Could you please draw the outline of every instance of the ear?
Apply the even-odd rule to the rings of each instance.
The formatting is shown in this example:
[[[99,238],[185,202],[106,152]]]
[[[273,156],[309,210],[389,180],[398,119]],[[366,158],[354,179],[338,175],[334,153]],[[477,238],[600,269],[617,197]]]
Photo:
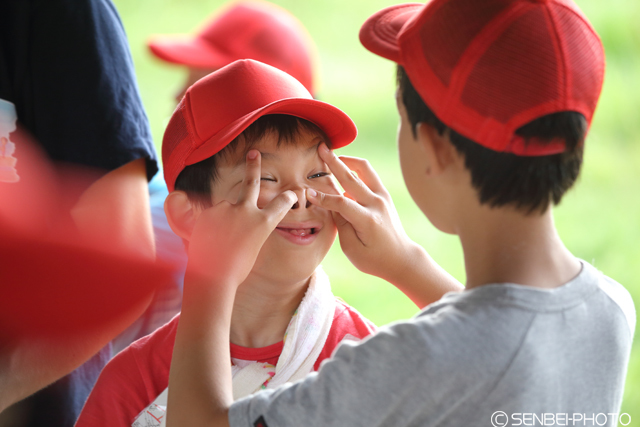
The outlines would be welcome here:
[[[424,149],[428,160],[427,169],[427,174],[432,175],[436,175],[441,173],[455,160],[454,152],[455,148],[451,143],[448,136],[448,131],[441,135],[434,126],[429,125],[421,122],[416,125],[416,135],[418,142]]]
[[[167,197],[164,204],[164,210],[169,224],[174,233],[185,240],[189,241],[196,221],[199,215],[201,210],[191,202],[186,193],[182,191],[172,191]]]

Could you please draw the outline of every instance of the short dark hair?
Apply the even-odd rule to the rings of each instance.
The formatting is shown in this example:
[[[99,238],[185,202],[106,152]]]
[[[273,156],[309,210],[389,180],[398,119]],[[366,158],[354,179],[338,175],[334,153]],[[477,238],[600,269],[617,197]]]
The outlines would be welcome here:
[[[511,205],[529,214],[537,211],[541,213],[547,210],[550,203],[558,204],[564,195],[577,179],[583,159],[583,149],[587,128],[587,121],[582,114],[570,111],[551,114],[539,118],[517,129],[516,134],[528,140],[536,137],[536,144],[550,142],[556,138],[564,139],[567,148],[563,153],[544,156],[520,156],[510,153],[491,150],[461,135],[443,123],[424,102],[413,86],[403,67],[399,65],[397,69],[397,84],[411,124],[414,137],[416,136],[416,125],[421,122],[434,127],[440,135],[448,134],[450,140],[460,154],[464,156],[466,168],[470,171],[473,187],[477,190],[480,203],[495,207]]]
[[[254,146],[263,135],[273,132],[278,136],[278,146],[285,144],[291,145],[296,143],[296,139],[302,129],[313,133],[317,133],[331,149],[331,141],[322,129],[310,121],[290,115],[280,114],[263,115],[246,128],[239,136],[235,138],[220,152],[204,160],[184,168],[177,177],[175,184],[175,190],[185,191],[190,200],[204,208],[212,206],[211,195],[213,185],[218,178],[218,171],[217,166],[220,158],[227,158],[237,153],[238,147],[242,147],[244,156]]]

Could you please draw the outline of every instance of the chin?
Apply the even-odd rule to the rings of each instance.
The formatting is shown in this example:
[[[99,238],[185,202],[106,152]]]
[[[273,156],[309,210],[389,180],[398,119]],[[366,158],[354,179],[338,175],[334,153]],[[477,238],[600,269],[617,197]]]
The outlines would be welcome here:
[[[292,252],[278,248],[265,253],[261,252],[256,262],[252,271],[267,279],[275,282],[292,283],[296,283],[309,278],[324,258],[324,254],[315,254],[305,253],[304,251]]]
[[[306,263],[303,265],[293,262],[289,262],[287,263],[270,263],[260,264],[256,263],[253,272],[258,274],[262,277],[273,282],[280,282],[284,284],[290,283],[292,284],[307,280],[313,273],[319,264],[310,264]]]

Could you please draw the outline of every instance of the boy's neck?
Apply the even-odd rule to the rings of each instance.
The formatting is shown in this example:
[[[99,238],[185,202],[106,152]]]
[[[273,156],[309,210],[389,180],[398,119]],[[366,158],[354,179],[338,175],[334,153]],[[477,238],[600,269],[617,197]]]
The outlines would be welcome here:
[[[296,283],[289,283],[275,282],[263,277],[257,277],[251,274],[238,289],[235,299],[231,322],[230,338],[232,343],[241,346],[251,348],[259,348],[274,344],[283,340],[286,329],[295,311],[298,307],[304,296],[309,283],[309,278]]]
[[[483,205],[466,211],[466,219],[458,231],[464,253],[467,279],[466,288],[469,289],[487,284],[502,283],[512,283],[539,288],[554,288],[562,285],[577,276],[581,269],[581,264],[566,248],[558,235],[554,225],[551,208],[542,214],[536,213],[526,215],[512,208],[490,208]]]

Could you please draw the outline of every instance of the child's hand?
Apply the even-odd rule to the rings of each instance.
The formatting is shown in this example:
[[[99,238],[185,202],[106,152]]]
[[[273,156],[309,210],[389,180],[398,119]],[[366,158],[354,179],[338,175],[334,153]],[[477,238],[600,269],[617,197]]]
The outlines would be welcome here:
[[[323,144],[318,149],[321,158],[326,163],[345,190],[345,195],[331,195],[307,189],[307,197],[311,203],[332,211],[338,229],[341,246],[345,254],[358,269],[386,280],[401,288],[417,305],[421,307],[440,298],[443,293],[454,290],[459,290],[463,287],[452,277],[438,266],[421,247],[409,238],[403,228],[390,195],[369,162],[364,159],[344,156],[338,157]]]
[[[256,206],[260,190],[261,157],[258,150],[250,150],[246,157],[246,172],[236,204],[223,201],[203,211],[198,218],[193,230],[189,249],[188,274],[194,274],[211,282],[237,286],[244,281],[252,269],[262,245],[298,199],[293,191],[285,191],[261,209]]]
[[[310,195],[309,199],[312,203],[332,211],[338,228],[341,246],[344,252],[353,264],[362,271],[388,280],[401,261],[407,258],[407,250],[415,245],[405,233],[390,195],[368,161],[360,158],[343,156],[338,157],[323,144],[318,149],[321,158],[329,167],[346,192],[344,195],[334,195],[316,192],[316,196]]]

